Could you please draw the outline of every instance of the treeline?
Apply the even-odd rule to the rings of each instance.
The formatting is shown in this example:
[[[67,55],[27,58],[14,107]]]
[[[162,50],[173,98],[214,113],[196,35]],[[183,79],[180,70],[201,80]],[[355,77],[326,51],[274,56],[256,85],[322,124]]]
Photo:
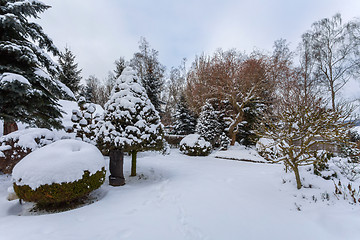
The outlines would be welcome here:
[[[135,69],[155,108],[161,113],[162,121],[175,134],[187,134],[195,131],[196,119],[207,100],[217,102],[215,108],[226,109],[225,117],[229,136],[233,144],[238,135],[242,133],[247,137],[252,138],[250,131],[254,128],[257,113],[274,104],[277,96],[273,96],[284,86],[289,87],[289,82],[302,88],[305,98],[310,98],[311,93],[316,92],[320,93],[321,97],[329,101],[329,104],[334,111],[338,103],[338,93],[351,78],[357,78],[359,71],[359,22],[353,21],[344,23],[339,13],[331,18],[326,18],[316,22],[312,25],[310,30],[303,34],[300,44],[295,51],[291,51],[287,42],[283,39],[275,41],[272,53],[256,51],[249,54],[233,49],[226,51],[219,49],[211,55],[202,54],[196,57],[190,68],[186,70],[186,59],[178,67],[174,67],[166,74],[165,67],[158,61],[158,51],[152,49],[144,37],[140,39],[139,50],[128,63],[121,57],[115,63],[115,70],[110,72],[105,82],[101,82],[96,76],[91,76],[85,80],[86,84],[76,88],[68,86],[78,94],[85,96],[87,100],[102,105],[108,100],[112,88],[116,79],[127,64]],[[65,70],[63,62],[67,59],[62,57],[60,61],[61,68]],[[74,69],[73,77],[80,72]],[[67,48],[63,57],[70,53]],[[244,142],[254,142],[250,139],[245,139]],[[64,78],[58,78],[65,83]]]

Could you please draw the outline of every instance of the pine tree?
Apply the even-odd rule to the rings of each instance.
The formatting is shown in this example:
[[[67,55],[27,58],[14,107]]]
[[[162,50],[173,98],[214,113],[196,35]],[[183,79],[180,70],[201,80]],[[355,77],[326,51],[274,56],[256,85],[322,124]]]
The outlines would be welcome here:
[[[52,79],[50,75],[55,75],[57,71],[57,64],[44,52],[47,51],[57,55],[58,51],[51,40],[43,31],[40,25],[28,21],[27,17],[38,18],[38,14],[43,12],[50,7],[38,1],[0,0],[0,119],[4,120],[4,135],[9,132],[8,126],[16,125],[16,121],[47,128],[61,128],[61,111],[57,102],[57,96],[61,95],[61,90],[57,82]]]
[[[266,105],[257,100],[253,100],[248,103],[245,107],[243,112],[244,116],[243,115],[244,121],[240,123],[238,127],[239,129],[238,133],[237,134],[237,141],[244,145],[247,146],[255,145],[259,138],[259,137],[254,130],[256,130],[263,111],[266,109]]]
[[[180,101],[177,105],[177,110],[175,115],[174,134],[181,135],[186,135],[191,134],[195,132],[196,124],[197,119],[196,119],[195,115],[188,107],[184,96],[180,96]]]
[[[105,110],[103,118],[99,123],[98,141],[98,145],[101,149],[114,150],[122,150],[132,154],[132,167],[131,176],[136,176],[136,156],[138,151],[153,150],[161,150],[163,146],[163,129],[158,112],[157,112],[146,94],[144,87],[140,84],[135,72],[131,67],[126,67],[117,81],[109,101],[105,105]]]
[[[219,121],[219,112],[214,110],[214,108],[209,101],[206,101],[206,102],[202,108],[201,112],[198,119],[196,127],[196,132],[207,141],[209,141],[213,147],[218,140],[222,132],[222,127]]]
[[[164,83],[164,77],[165,67],[159,62],[158,57],[158,53],[155,49],[151,49],[149,44],[145,38],[141,38],[139,48],[141,52],[135,53],[133,58],[130,62],[130,66],[134,68],[142,83],[150,100],[154,106],[157,111],[161,112],[161,103],[160,96]]]
[[[59,60],[60,69],[58,77],[60,81],[66,85],[74,94],[78,93],[80,85],[79,85],[82,78],[80,74],[81,74],[82,69],[78,70],[78,65],[75,61],[75,55],[71,52],[69,48],[65,47],[65,51],[62,53],[60,53]]]
[[[119,78],[123,71],[126,67],[126,63],[124,58],[122,57],[119,58],[119,59],[115,61],[115,65],[116,67],[114,71],[115,79]]]

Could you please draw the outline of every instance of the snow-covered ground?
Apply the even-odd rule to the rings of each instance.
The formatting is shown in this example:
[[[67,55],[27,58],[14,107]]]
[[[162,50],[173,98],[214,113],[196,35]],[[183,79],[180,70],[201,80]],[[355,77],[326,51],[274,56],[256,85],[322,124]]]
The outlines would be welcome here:
[[[314,187],[297,190],[292,173],[284,174],[283,165],[246,162],[220,159],[212,156],[206,157],[192,157],[186,156],[173,149],[170,155],[165,156],[154,153],[140,153],[138,157],[138,177],[130,178],[130,157],[125,158],[125,172],[127,183],[124,187],[110,187],[107,182],[93,194],[99,198],[97,202],[66,212],[41,215],[27,212],[27,204],[21,206],[18,201],[7,202],[6,195],[12,179],[5,175],[0,175],[0,239],[9,240],[15,239],[38,240],[99,239],[97,240],[118,239],[144,240],[151,239],[191,240],[202,239],[214,240],[265,239],[297,239],[301,240],[322,239],[330,240],[335,239],[360,239],[360,206],[352,205],[342,200],[323,200],[322,196],[327,191],[331,195],[333,182],[321,180],[315,176],[305,181],[311,181]],[[311,175],[304,170],[302,174],[306,177]],[[316,188],[321,183],[322,189]]]

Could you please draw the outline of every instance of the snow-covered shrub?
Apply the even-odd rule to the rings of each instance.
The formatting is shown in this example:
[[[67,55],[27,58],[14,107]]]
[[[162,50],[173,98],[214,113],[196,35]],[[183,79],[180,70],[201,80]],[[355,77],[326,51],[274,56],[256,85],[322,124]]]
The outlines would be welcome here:
[[[95,131],[96,129],[96,125],[100,117],[98,114],[95,114],[96,108],[95,104],[91,103],[86,103],[86,101],[84,97],[80,97],[78,103],[79,108],[80,110],[75,109],[72,111],[72,115],[71,120],[74,124],[73,125],[73,130],[76,134],[76,138],[83,141],[90,143],[95,143],[95,139],[96,135]]]
[[[31,152],[37,149],[54,142],[58,140],[63,137],[60,134],[50,130],[41,128],[29,128],[27,129],[21,130],[5,135],[0,138],[0,170],[4,173],[11,173],[15,165],[22,159]]]
[[[256,149],[261,156],[270,161],[275,161],[279,156],[278,151],[278,147],[274,140],[266,138],[260,138],[256,144]]]
[[[182,139],[180,143],[180,151],[187,155],[192,156],[206,156],[210,154],[212,147],[210,143],[211,142],[208,142],[198,134],[191,134]]]
[[[215,110],[211,103],[207,100],[206,102],[202,108],[201,111],[200,115],[197,121],[196,130],[195,132],[197,133],[207,141],[211,143],[214,146],[217,141],[218,143],[218,140],[223,130],[221,124],[219,120],[219,112]]]
[[[360,165],[358,161],[354,161],[350,158],[346,158],[336,157],[332,159],[334,160],[333,161],[334,165],[338,168],[341,174],[351,181],[354,181],[360,178]]]
[[[221,151],[227,150],[229,146],[231,141],[229,137],[223,132],[220,136],[220,140],[219,138],[220,144],[220,149],[218,150],[223,150]]]
[[[92,191],[100,187],[105,179],[105,165],[103,157],[101,153],[95,146],[78,140],[67,139],[65,140],[60,140],[37,150],[31,153],[15,166],[13,172],[13,182],[14,190],[20,199],[31,202],[34,202],[40,205],[67,203],[85,196]]]

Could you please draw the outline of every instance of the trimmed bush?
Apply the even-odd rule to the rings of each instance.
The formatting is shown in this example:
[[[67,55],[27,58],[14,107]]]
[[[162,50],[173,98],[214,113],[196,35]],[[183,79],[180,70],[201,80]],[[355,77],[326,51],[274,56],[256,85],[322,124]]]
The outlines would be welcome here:
[[[34,202],[40,205],[57,205],[70,203],[85,196],[102,185],[105,179],[105,163],[102,155],[96,147],[90,144],[76,140],[67,139],[58,141],[37,150],[31,153],[15,166],[13,172],[13,182],[14,190],[20,199],[31,202]]]
[[[198,134],[191,134],[182,139],[180,143],[180,151],[185,154],[191,156],[206,156],[210,154],[211,152],[212,147],[210,143],[210,142],[205,141],[205,139]]]
[[[99,188],[104,182],[106,173],[105,168],[101,170],[92,175],[90,175],[89,171],[85,171],[82,178],[76,181],[67,183],[65,182],[60,184],[56,183],[42,185],[34,190],[28,185],[18,185],[15,183],[13,183],[14,190],[19,198],[25,201],[38,203],[40,205],[59,204],[66,203],[70,203],[75,200],[79,199],[85,196],[94,190]]]

